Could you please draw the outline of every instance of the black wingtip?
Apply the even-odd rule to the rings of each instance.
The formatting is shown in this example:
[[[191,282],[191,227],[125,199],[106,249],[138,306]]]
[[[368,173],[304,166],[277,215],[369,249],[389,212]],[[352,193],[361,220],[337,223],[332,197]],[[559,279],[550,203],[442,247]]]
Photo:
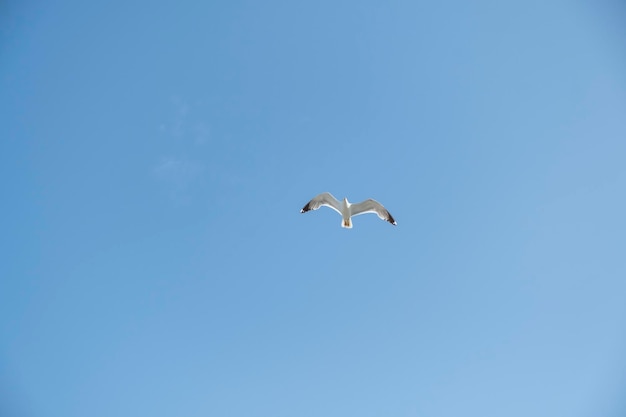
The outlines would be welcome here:
[[[301,210],[301,211],[299,212],[304,213],[310,210],[310,203],[307,203]]]

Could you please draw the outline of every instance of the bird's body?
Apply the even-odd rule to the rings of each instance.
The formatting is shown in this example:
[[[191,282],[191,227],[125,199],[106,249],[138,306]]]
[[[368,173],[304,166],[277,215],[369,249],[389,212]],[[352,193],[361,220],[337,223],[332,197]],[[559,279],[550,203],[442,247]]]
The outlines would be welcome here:
[[[301,209],[301,214],[311,210],[316,210],[322,206],[327,206],[338,212],[342,217],[342,227],[347,228],[352,228],[352,224],[351,217],[361,214],[368,213],[376,213],[378,217],[394,225],[398,224],[383,205],[373,199],[369,199],[359,203],[351,204],[345,197],[342,201],[338,201],[332,194],[325,192],[315,197]]]

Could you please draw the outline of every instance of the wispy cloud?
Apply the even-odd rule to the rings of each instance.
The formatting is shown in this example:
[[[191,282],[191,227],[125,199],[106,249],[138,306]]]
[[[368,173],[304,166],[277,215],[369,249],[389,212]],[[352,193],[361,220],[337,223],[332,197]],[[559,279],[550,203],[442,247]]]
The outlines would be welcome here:
[[[169,122],[161,124],[158,131],[170,138],[172,146],[176,151],[163,156],[153,169],[152,175],[165,186],[173,200],[177,202],[189,202],[193,184],[204,174],[204,163],[179,155],[192,155],[197,153],[197,147],[202,146],[210,140],[210,127],[206,121],[191,117],[192,109],[188,102],[175,96],[172,100],[172,115]]]
[[[163,159],[153,170],[153,176],[163,183],[168,191],[169,195],[175,202],[182,203],[190,203],[190,189],[193,184],[204,172],[204,168],[202,164],[187,159],[177,158],[172,158],[168,157]]]
[[[204,169],[201,164],[186,159],[164,158],[157,166],[154,170],[155,175],[160,179],[180,187],[185,187],[202,173]]]

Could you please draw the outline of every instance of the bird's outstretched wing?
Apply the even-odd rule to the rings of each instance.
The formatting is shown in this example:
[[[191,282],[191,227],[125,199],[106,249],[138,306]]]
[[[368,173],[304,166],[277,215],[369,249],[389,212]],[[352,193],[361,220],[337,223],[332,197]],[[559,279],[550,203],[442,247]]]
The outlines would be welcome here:
[[[301,210],[301,214],[311,210],[316,210],[322,206],[326,206],[331,208],[341,214],[339,201],[331,194],[327,192],[320,194],[307,203]]]
[[[398,225],[394,219],[387,209],[381,204],[375,200],[369,199],[360,203],[354,204],[350,206],[351,211],[351,215],[354,216],[366,213],[376,213],[380,219],[385,220],[394,225]]]

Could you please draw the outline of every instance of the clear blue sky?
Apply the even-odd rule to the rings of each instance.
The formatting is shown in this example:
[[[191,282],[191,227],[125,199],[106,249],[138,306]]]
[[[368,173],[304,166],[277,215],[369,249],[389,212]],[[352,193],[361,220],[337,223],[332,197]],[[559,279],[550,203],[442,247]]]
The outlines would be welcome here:
[[[443,417],[622,416],[626,413],[626,33],[626,8],[619,0],[494,2],[338,1],[111,2],[8,0],[0,8],[0,248],[0,415],[13,417],[256,416],[439,416]],[[326,208],[302,215],[299,209],[323,190],[356,201],[372,197],[384,203],[398,221],[396,228],[370,215],[357,217],[351,230],[341,229],[339,215]]]

